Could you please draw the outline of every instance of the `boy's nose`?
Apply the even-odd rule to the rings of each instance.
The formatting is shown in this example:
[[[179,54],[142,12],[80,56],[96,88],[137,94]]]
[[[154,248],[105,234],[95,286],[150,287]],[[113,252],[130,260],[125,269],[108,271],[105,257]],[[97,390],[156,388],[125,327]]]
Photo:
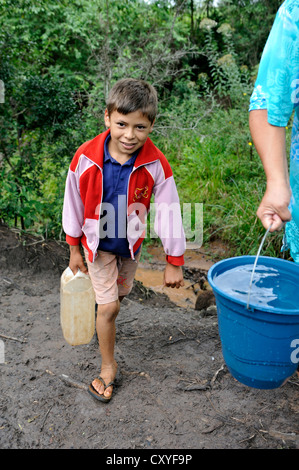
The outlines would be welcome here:
[[[132,140],[134,137],[134,129],[130,127],[127,127],[126,129],[125,136],[128,140]]]

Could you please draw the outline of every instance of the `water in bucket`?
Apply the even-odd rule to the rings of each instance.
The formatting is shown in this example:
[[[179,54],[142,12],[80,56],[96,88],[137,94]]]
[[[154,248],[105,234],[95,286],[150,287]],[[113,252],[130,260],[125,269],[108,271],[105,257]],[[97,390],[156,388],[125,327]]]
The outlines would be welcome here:
[[[252,280],[249,305],[248,298],[250,280],[256,259],[254,256],[241,256],[220,261],[210,268],[207,276],[216,298],[219,331],[224,359],[232,375],[243,384],[256,388],[265,389],[271,389],[279,387],[284,381],[294,373],[298,365],[294,351],[294,345],[299,345],[299,266],[292,262],[281,259],[261,256],[258,261]]]
[[[291,276],[287,277],[276,268],[258,264],[254,273],[252,286],[250,294],[250,303],[257,306],[272,307],[280,309],[294,309],[298,308],[299,299],[298,286],[299,280]],[[248,292],[253,268],[252,264],[245,264],[228,270],[217,276],[214,280],[215,284],[218,288],[232,297],[247,302],[248,296]]]

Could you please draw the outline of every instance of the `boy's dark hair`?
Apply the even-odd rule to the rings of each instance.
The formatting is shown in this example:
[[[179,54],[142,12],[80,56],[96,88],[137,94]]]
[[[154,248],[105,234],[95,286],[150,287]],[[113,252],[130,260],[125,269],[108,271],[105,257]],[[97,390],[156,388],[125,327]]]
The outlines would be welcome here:
[[[157,93],[154,87],[147,82],[139,79],[126,78],[120,80],[114,85],[109,94],[106,105],[109,117],[114,110],[122,114],[126,115],[132,112],[141,111],[149,120],[152,124],[155,119],[157,112],[157,106],[158,102],[157,97]]]

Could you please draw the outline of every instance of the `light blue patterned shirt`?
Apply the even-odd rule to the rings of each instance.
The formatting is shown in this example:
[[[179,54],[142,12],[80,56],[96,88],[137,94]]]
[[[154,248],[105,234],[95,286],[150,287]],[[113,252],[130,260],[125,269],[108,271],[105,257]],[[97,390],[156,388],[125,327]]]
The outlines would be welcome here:
[[[276,126],[283,127],[287,125],[294,110],[294,119],[292,133],[290,161],[290,181],[292,192],[292,198],[289,208],[292,214],[292,220],[286,224],[286,239],[294,261],[299,264],[299,0],[286,0],[279,9],[263,52],[255,85],[250,101],[250,110],[267,109],[269,123]]]

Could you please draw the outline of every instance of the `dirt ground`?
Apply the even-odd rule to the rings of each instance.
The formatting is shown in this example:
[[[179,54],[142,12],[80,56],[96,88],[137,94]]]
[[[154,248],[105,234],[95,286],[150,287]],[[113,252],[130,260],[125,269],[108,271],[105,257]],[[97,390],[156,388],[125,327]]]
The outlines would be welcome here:
[[[196,310],[192,304],[182,307],[175,304],[164,294],[154,292],[137,280],[130,296],[124,300],[117,321],[116,358],[121,372],[120,382],[109,405],[100,403],[87,393],[86,388],[99,371],[100,361],[96,335],[90,344],[78,347],[69,346],[64,340],[60,325],[60,306],[59,289],[60,275],[68,262],[68,250],[65,244],[23,236],[0,225],[0,270],[1,312],[0,345],[2,349],[1,382],[0,448],[5,449],[180,449],[299,449],[299,379],[294,375],[284,387],[272,391],[252,389],[234,380],[226,368],[222,355],[215,308]],[[196,269],[196,257],[205,261],[198,251],[184,270],[186,279],[203,287],[206,270],[199,261]],[[155,268],[159,263],[154,257],[151,261]]]

